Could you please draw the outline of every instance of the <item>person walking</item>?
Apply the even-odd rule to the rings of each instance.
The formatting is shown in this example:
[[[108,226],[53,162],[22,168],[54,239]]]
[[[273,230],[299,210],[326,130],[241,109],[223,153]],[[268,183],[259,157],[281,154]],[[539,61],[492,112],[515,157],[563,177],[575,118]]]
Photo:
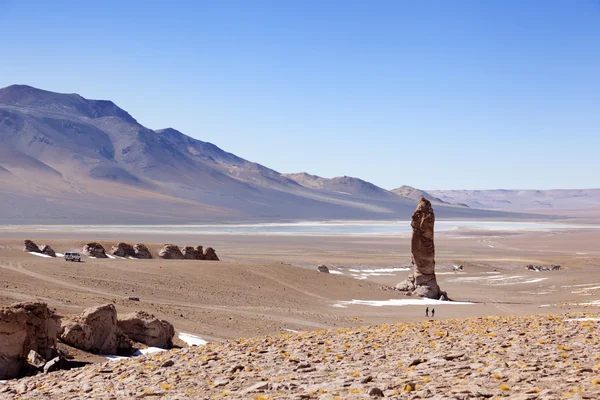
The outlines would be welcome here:
[[[426,317],[429,317],[429,309],[427,306],[426,311]]]
[[[435,313],[435,309],[432,308],[431,312],[431,316],[434,317]]]

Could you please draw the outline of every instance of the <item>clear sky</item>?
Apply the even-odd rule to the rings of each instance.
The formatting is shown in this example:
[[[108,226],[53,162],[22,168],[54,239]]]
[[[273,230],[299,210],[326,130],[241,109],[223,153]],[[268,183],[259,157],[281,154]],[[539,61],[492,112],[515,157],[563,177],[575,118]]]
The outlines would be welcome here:
[[[327,177],[354,175],[389,189],[405,184],[427,189],[550,188],[600,188],[600,0],[383,1],[321,0],[226,1],[51,1],[0,0],[0,87],[20,83],[54,91],[80,94],[87,98],[112,100],[151,129],[170,127],[282,172],[307,172]]]

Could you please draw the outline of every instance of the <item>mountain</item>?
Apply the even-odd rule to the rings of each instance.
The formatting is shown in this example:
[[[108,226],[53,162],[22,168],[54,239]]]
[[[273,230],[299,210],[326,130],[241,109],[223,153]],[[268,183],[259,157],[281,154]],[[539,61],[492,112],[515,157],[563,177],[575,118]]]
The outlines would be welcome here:
[[[450,203],[464,203],[473,208],[509,211],[521,211],[540,212],[554,214],[566,214],[565,211],[573,211],[572,215],[583,215],[581,211],[588,210],[592,211],[600,209],[600,189],[574,189],[570,190],[429,190],[428,193]]]
[[[153,130],[146,128],[128,113],[110,101],[86,99],[77,94],[65,94],[50,92],[23,85],[13,85],[0,90],[0,222],[8,223],[171,223],[354,219],[408,219],[415,207],[414,200],[403,198],[367,182],[354,178],[344,177],[328,180],[303,174],[285,175],[227,152],[212,144],[191,138],[172,128]],[[498,218],[515,216],[497,212],[475,211],[453,206],[439,205],[435,211],[441,218]]]
[[[442,200],[438,198],[433,196],[427,192],[407,185],[404,185],[400,187],[390,191],[397,195],[402,197],[411,199],[417,202],[422,198],[426,198],[435,204],[454,204]],[[467,206],[464,204],[456,204],[462,206]]]

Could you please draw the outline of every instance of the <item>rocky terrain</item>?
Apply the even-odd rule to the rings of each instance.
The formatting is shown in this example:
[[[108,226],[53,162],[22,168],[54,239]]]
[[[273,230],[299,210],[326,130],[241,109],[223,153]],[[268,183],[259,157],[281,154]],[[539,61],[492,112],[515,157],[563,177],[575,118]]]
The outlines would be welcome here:
[[[494,317],[367,326],[326,331],[290,333],[230,341],[168,351],[142,357],[87,366],[78,370],[63,371],[11,381],[0,386],[0,396],[4,399],[131,399],[136,398],[207,399],[220,398],[243,399],[337,399],[384,398],[407,399],[469,399],[474,398],[548,399],[569,398],[596,399],[600,397],[600,346],[596,333],[600,326],[599,315],[565,314],[512,317]]]

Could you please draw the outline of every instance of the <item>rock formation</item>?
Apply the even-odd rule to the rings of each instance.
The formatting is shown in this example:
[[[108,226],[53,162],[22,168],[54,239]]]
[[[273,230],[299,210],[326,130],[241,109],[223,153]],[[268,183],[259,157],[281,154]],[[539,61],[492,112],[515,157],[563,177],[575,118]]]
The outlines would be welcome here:
[[[215,261],[219,261],[219,259],[215,251],[212,247],[207,247],[204,251],[204,259],[207,260]]]
[[[105,354],[114,355],[120,350],[126,350],[131,348],[131,344],[129,340],[117,326],[117,313],[113,303],[89,308],[80,315],[70,319],[66,319],[62,321],[59,337],[64,343],[83,350],[98,354]]]
[[[319,272],[328,273],[329,273],[329,269],[326,265],[320,264],[322,265],[318,265],[317,269]]]
[[[143,244],[139,243],[136,243],[133,247],[135,255],[136,258],[143,259],[152,259],[152,257],[151,253],[147,247]]]
[[[184,257],[181,251],[178,246],[171,244],[166,244],[160,251],[158,256],[164,259],[183,259]]]
[[[54,250],[48,245],[43,245],[40,250],[41,253],[47,255],[51,257],[56,257],[56,254]]]
[[[8,307],[0,308],[0,380],[18,377],[26,366],[28,356],[32,350],[45,360],[51,359],[56,353],[56,337],[59,326],[59,318],[49,309],[45,303],[35,302],[13,304]]]
[[[40,251],[40,250],[36,244],[33,241],[29,240],[25,240],[24,243],[24,247],[23,251],[26,252],[34,252],[39,253]]]
[[[204,253],[203,246],[199,245],[195,247],[196,255],[196,259],[199,260],[204,260],[205,258]]]
[[[197,259],[197,253],[195,248],[191,246],[187,246],[183,248],[182,253],[184,259]]]
[[[107,258],[105,251],[105,250],[101,244],[94,242],[93,242],[86,244],[83,248],[82,253],[91,257],[100,258]]]
[[[110,253],[111,254],[118,257],[136,257],[136,253],[133,246],[130,245],[126,243],[121,242],[116,245],[112,246]]]
[[[430,201],[422,197],[413,215],[411,225],[413,232],[411,242],[411,261],[414,268],[413,275],[395,287],[399,290],[406,291],[417,296],[438,299],[444,295],[443,297],[448,298],[440,289],[437,283],[435,272],[435,261],[434,230],[435,216]]]
[[[160,320],[153,315],[142,311],[136,312],[124,315],[118,318],[118,327],[130,338],[138,342],[144,343],[149,346],[164,348],[170,348],[173,346],[174,328],[172,324],[164,320]]]

